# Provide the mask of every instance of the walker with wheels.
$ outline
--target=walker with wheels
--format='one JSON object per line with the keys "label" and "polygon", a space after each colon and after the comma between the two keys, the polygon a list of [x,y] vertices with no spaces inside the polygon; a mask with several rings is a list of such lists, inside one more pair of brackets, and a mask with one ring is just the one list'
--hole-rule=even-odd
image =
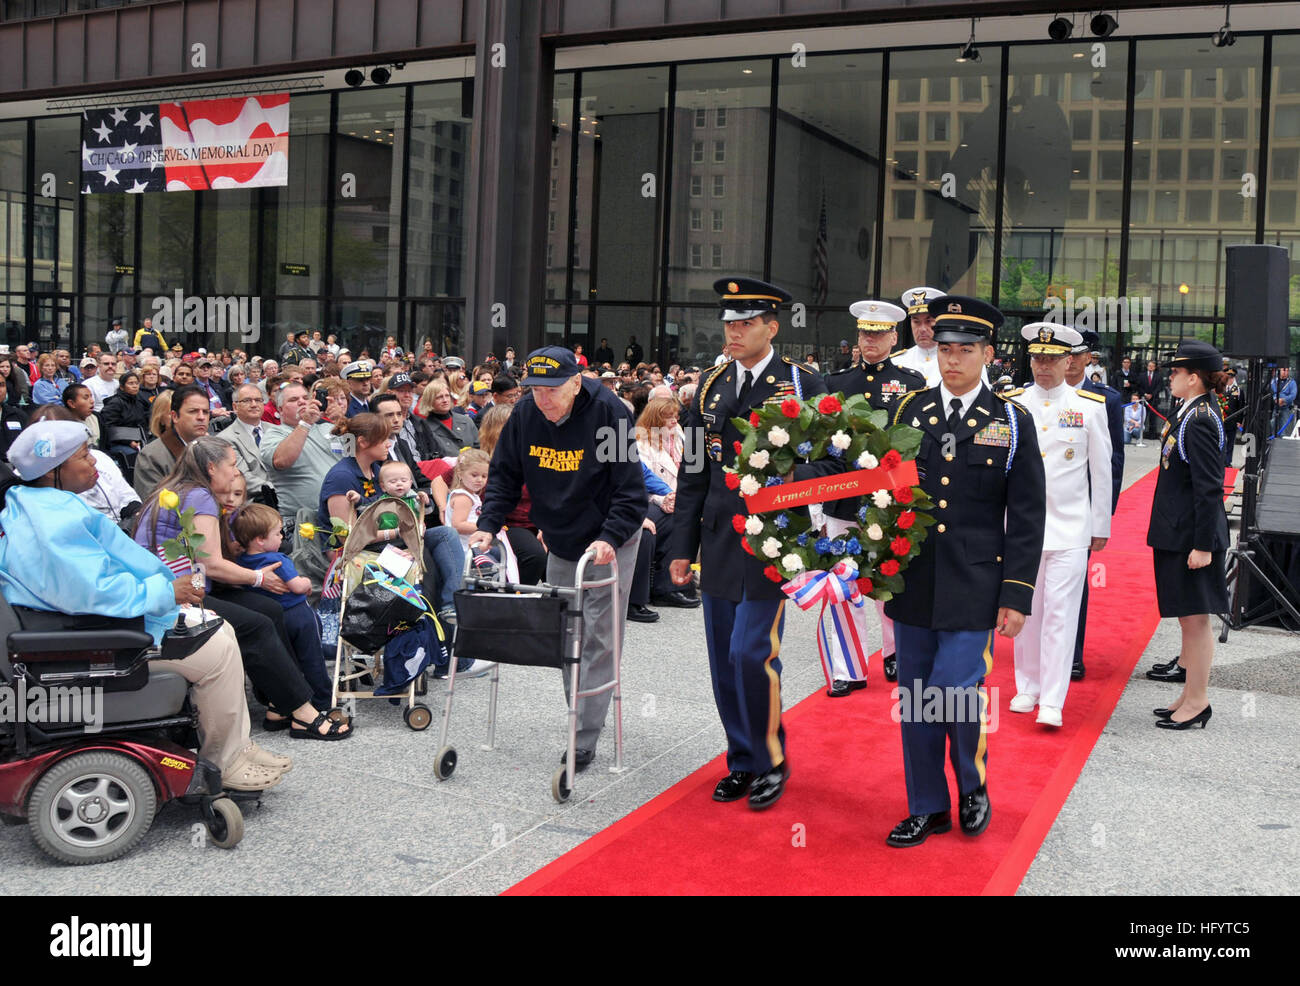
{"label": "walker with wheels", "polygon": [[[458,761],[457,751],[448,741],[458,657],[471,657],[492,662],[487,740],[481,749],[494,750],[500,664],[569,669],[568,738],[566,762],[555,770],[551,779],[551,795],[559,803],[568,801],[574,786],[578,700],[612,690],[616,733],[616,758],[612,773],[624,771],[621,702],[621,652],[624,615],[618,603],[618,560],[611,561],[609,577],[587,581],[584,576],[596,553],[588,549],[577,565],[574,586],[528,585],[507,581],[501,566],[475,567],[475,555],[467,553],[463,588],[454,594],[457,617],[453,658],[447,678],[444,712],[434,773],[440,782],[452,776]],[[614,595],[613,678],[608,682],[580,691],[580,663],[584,621],[582,613],[584,593],[608,587]]]}

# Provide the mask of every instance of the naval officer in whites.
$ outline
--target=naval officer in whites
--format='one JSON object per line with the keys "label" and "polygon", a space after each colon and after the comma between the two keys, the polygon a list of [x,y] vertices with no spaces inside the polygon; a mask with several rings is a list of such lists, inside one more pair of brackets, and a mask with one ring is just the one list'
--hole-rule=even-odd
{"label": "naval officer in whites", "polygon": [[[1012,712],[1029,713],[1038,707],[1037,723],[1060,728],[1073,662],[1078,612],[1088,568],[1088,552],[1103,550],[1110,533],[1111,448],[1104,397],[1074,388],[1066,382],[1066,366],[1072,350],[1083,342],[1081,334],[1070,326],[1041,322],[1022,326],[1021,335],[1027,341],[1034,383],[1024,391],[1014,390],[1005,395],[1025,407],[1034,419],[1046,482],[1046,515],[1042,551],[1030,613],[1014,643],[1016,694],[1008,706]],[[1089,496],[1089,480],[1098,494]]]}

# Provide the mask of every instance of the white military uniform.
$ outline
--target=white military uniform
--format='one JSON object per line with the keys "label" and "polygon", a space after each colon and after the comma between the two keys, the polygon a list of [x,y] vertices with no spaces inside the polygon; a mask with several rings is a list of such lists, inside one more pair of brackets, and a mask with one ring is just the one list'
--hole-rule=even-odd
{"label": "white military uniform", "polygon": [[[1111,448],[1104,399],[1085,391],[1077,391],[1064,381],[1050,391],[1035,385],[1008,394],[1034,416],[1046,479],[1046,515],[1042,555],[1030,614],[1013,642],[1017,693],[1011,711],[1031,711],[1036,698],[1040,711],[1039,721],[1057,725],[1069,686],[1080,602],[1085,582],[1091,538],[1110,537],[1110,496],[1089,496],[1088,490],[1111,490]],[[1033,346],[1034,338],[1050,347],[1081,342],[1077,332],[1068,326],[1034,322],[1021,330],[1031,342],[1030,352],[1055,351]]]}

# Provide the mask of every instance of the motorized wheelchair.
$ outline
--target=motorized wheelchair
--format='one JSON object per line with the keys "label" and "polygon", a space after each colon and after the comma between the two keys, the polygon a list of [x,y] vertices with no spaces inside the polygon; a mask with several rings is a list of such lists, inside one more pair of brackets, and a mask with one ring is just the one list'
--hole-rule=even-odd
{"label": "motorized wheelchair", "polygon": [[[29,823],[36,845],[53,858],[72,864],[104,862],[126,854],[146,835],[160,806],[172,800],[199,807],[213,845],[232,849],[243,837],[241,808],[223,790],[219,767],[197,756],[197,714],[189,699],[189,683],[178,674],[150,669],[148,661],[160,655],[142,620],[76,616],[12,606],[0,596],[0,710],[6,705],[13,714],[0,717],[0,819],[10,824]],[[89,724],[83,699],[88,699],[97,711]]]}

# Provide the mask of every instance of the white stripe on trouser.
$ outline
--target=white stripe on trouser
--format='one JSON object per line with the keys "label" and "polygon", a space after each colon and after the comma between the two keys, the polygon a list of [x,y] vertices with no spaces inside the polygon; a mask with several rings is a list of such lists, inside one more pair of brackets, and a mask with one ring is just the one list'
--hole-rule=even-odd
{"label": "white stripe on trouser", "polygon": [[[853,680],[857,677],[852,670],[852,665],[831,624],[826,635],[828,646],[828,659],[831,666],[831,676],[833,680]],[[859,656],[864,669],[870,652],[867,648],[868,605],[856,607],[848,603],[834,604],[839,609],[842,620],[851,620],[865,652]],[[868,604],[874,603],[880,621],[883,653],[887,655],[894,653],[893,621],[884,615],[884,602],[868,599]],[[825,520],[827,537],[836,538],[859,527],[856,523],[827,516]],[[830,624],[829,606],[825,621]]]}
{"label": "white stripe on trouser", "polygon": [[1040,706],[1063,708],[1069,686],[1078,621],[1078,614],[1087,570],[1088,548],[1078,548],[1043,551],[1031,606],[1032,611],[1014,642],[1014,655],[1017,693],[1038,696]]}
{"label": "white stripe on trouser", "polygon": [[[584,629],[581,656],[580,691],[604,684],[613,678],[613,618],[610,587],[585,592],[583,605]],[[610,690],[578,700],[577,748],[594,751],[614,692]],[[641,531],[639,527],[634,536],[617,549],[619,606],[625,615],[629,603]],[[546,580],[550,585],[573,587],[577,563],[548,554]],[[587,581],[597,581],[609,576],[609,565],[589,565],[586,574]],[[567,699],[569,686],[569,672],[567,666],[562,672]],[[621,625],[626,628],[626,619]]]}

